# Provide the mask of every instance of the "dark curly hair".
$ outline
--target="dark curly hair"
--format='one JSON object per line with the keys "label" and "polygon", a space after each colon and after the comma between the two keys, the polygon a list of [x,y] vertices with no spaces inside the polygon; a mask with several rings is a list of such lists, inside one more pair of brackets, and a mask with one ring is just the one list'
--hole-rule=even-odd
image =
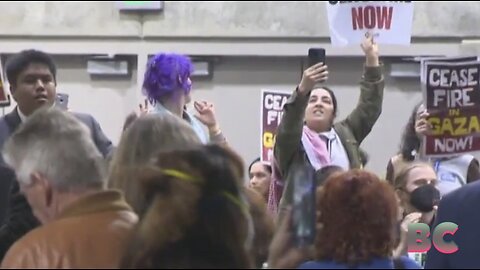
{"label": "dark curly hair", "polygon": [[362,170],[357,169],[332,175],[322,188],[317,189],[317,202],[319,229],[316,240],[316,259],[320,261],[333,261],[346,264],[350,267],[355,267],[362,263],[366,263],[377,257],[385,258],[391,256],[394,247],[396,222],[398,209],[394,191],[386,182],[380,180],[375,174]]}
{"label": "dark curly hair", "polygon": [[414,108],[407,123],[403,132],[399,152],[402,156],[405,161],[412,161],[415,159],[415,155],[411,152],[415,151],[413,150],[418,151],[420,147],[420,140],[416,134],[415,129],[415,124],[417,112],[419,108],[422,104],[420,101]]}

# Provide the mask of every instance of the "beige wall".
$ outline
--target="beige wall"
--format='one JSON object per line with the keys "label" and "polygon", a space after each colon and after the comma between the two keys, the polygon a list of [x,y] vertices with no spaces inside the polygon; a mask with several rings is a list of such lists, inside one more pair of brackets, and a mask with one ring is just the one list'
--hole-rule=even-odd
{"label": "beige wall", "polygon": [[[233,148],[239,152],[247,164],[259,155],[260,141],[260,89],[273,89],[292,91],[299,82],[302,62],[300,58],[263,58],[225,57],[215,64],[213,79],[206,81],[194,81],[193,98],[210,100],[215,103],[219,122]],[[138,107],[134,97],[139,94],[136,88],[137,76],[135,72],[131,78],[116,79],[108,78],[93,79],[86,73],[86,57],[55,57],[59,67],[58,76],[58,92],[68,93],[70,97],[70,110],[89,113],[96,117],[107,135],[114,143],[118,142],[123,122],[127,114]],[[388,160],[397,150],[402,130],[415,103],[421,99],[418,80],[406,79],[398,80],[388,77],[388,64],[383,112],[375,127],[361,146],[370,154],[371,159],[368,167],[378,173],[383,174]],[[339,104],[339,120],[344,118],[355,106],[359,93],[358,83],[362,72],[362,63],[360,58],[329,58],[330,78],[328,84],[335,91]]]}
{"label": "beige wall", "polygon": [[[69,110],[77,112],[88,113],[92,115],[97,119],[105,133],[115,144],[119,141],[121,131],[125,117],[131,112],[137,108],[136,103],[136,82],[137,76],[136,74],[135,63],[133,63],[133,73],[131,77],[125,78],[92,78],[87,72],[87,58],[79,56],[56,56],[55,59],[58,69],[57,80],[58,81],[57,92],[69,94]],[[9,108],[5,108],[5,113],[11,111],[15,105],[14,100]]]}
{"label": "beige wall", "polygon": [[[327,48],[331,75],[329,83],[336,92],[339,100],[339,118],[346,116],[354,106],[358,97],[358,83],[361,72],[361,50],[356,46],[335,49],[329,45],[325,6],[320,2],[174,2],[167,1],[163,13],[147,15],[118,13],[113,2],[46,2],[12,3],[0,2],[2,13],[0,20],[0,54],[12,53],[27,48],[37,48],[55,54],[59,67],[59,92],[70,93],[70,106],[72,110],[90,113],[96,117],[109,137],[117,143],[124,117],[135,108],[142,99],[140,91],[147,55],[161,51],[173,51],[193,55],[220,56],[221,61],[215,64],[213,80],[195,83],[194,98],[206,98],[216,103],[219,120],[230,142],[241,154],[247,163],[259,155],[259,121],[260,89],[267,88],[292,91],[300,77],[301,57],[305,56],[309,47],[320,46]],[[479,2],[454,3],[416,2],[412,45],[407,47],[391,46],[381,46],[381,56],[442,55],[480,54],[480,47],[476,40],[480,33]],[[383,113],[374,129],[363,145],[372,157],[368,167],[383,175],[388,158],[396,152],[403,127],[413,106],[420,98],[418,79],[395,79],[387,77]],[[86,57],[93,54],[131,54],[133,77],[118,80],[110,78],[92,79],[86,72]]]}
{"label": "beige wall", "polygon": [[[262,88],[293,91],[300,78],[301,59],[255,58],[249,59],[231,58],[224,61],[216,66],[213,81],[206,83],[199,83],[195,85],[194,98],[206,98],[215,102],[219,116],[219,120],[232,146],[241,153],[247,163],[259,156],[260,128],[260,92]],[[404,79],[400,80],[391,78],[387,74],[383,113],[371,133],[361,146],[370,154],[371,159],[368,168],[384,176],[387,161],[397,150],[403,128],[415,103],[421,99],[418,80],[412,79]],[[339,120],[347,116],[356,104],[359,94],[359,88],[358,83],[362,74],[362,63],[360,59],[350,58],[333,58],[328,61],[331,75],[328,84],[334,90],[339,102]]]}
{"label": "beige wall", "polygon": [[[142,37],[188,36],[215,37],[286,37],[290,38],[309,37],[329,37],[325,2],[307,1],[288,1],[284,2],[264,1],[247,2],[229,1],[210,2],[166,1],[163,12],[154,12],[154,14],[144,15],[137,13],[119,13],[114,2],[58,2],[41,1],[37,2],[1,2],[0,35],[31,36],[103,36]],[[467,37],[480,35],[480,29],[472,26],[480,25],[480,4],[476,2],[416,2],[413,29],[414,35],[420,37]]]}

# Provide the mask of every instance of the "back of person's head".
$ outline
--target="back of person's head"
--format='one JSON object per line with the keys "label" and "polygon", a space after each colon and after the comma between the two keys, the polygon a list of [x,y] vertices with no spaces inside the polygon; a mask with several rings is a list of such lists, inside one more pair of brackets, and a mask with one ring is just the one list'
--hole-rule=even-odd
{"label": "back of person's head", "polygon": [[415,154],[419,151],[420,145],[420,139],[417,135],[415,130],[415,126],[418,110],[422,104],[422,102],[416,104],[414,108],[404,129],[402,136],[399,153],[402,154],[403,159],[407,161],[411,161],[415,159]]}
{"label": "back of person's head", "polygon": [[172,53],[159,53],[150,59],[148,63],[144,78],[143,87],[143,91],[146,95],[149,101],[153,103],[160,100],[165,97],[170,95],[179,90],[182,90],[184,94],[188,94],[191,89],[191,84],[190,77],[193,70],[193,64],[188,56]]}
{"label": "back of person's head", "polygon": [[48,67],[53,76],[56,82],[56,66],[51,56],[44,52],[36,50],[30,49],[32,50],[25,50],[13,56],[9,59],[6,64],[6,74],[8,81],[12,86],[16,86],[18,77],[20,73],[26,69],[29,65],[33,63],[38,64],[42,64]]}
{"label": "back of person's head", "polygon": [[137,180],[140,172],[136,168],[147,164],[161,152],[168,152],[176,150],[186,150],[201,144],[199,138],[190,126],[183,120],[175,116],[168,114],[148,114],[137,119],[128,127],[122,135],[118,146],[110,165],[109,186],[123,191],[127,201],[138,214],[145,206],[145,200],[139,189],[139,184]]}
{"label": "back of person's head", "polygon": [[333,165],[323,166],[319,171],[318,169],[315,173],[316,186],[318,187],[322,186],[329,177],[336,173],[344,172],[343,168],[339,166]]}
{"label": "back of person's head", "polygon": [[390,186],[375,175],[366,171],[357,169],[333,175],[329,178],[322,188],[317,189],[317,209],[320,213],[318,220],[320,229],[317,234],[316,245],[317,260],[333,260],[338,263],[343,263],[353,267],[363,262],[368,262],[375,258],[385,258],[391,256],[395,238],[395,227],[397,219],[397,204],[394,191]]}
{"label": "back of person's head", "polygon": [[253,226],[247,203],[242,191],[240,171],[236,167],[238,156],[228,150],[216,145],[210,145],[191,150],[177,151],[160,154],[154,166],[143,168],[144,175],[139,179],[144,185],[144,195],[149,203],[146,212],[140,215],[141,219],[122,264],[122,268],[245,268],[251,267],[248,249],[253,237]]}
{"label": "back of person's head", "polygon": [[259,193],[254,190],[245,187],[245,193],[249,203],[250,207],[250,213],[252,217],[255,231],[253,242],[251,249],[252,256],[255,262],[255,266],[260,269],[267,260],[270,243],[273,237],[274,231],[274,224],[272,216],[268,213],[266,205],[263,197]]}
{"label": "back of person's head", "polygon": [[29,185],[32,173],[40,173],[49,181],[54,188],[61,191],[71,191],[87,189],[98,189],[104,187],[106,174],[104,159],[91,138],[90,130],[70,113],[56,109],[40,109],[27,119],[9,139],[4,146],[3,155],[6,163],[16,171],[18,180],[22,183]]}
{"label": "back of person's head", "polygon": [[128,115],[127,116],[124,122],[124,124],[122,130],[124,133],[126,129],[131,126],[132,123],[137,119],[138,119],[137,113],[133,112]]}

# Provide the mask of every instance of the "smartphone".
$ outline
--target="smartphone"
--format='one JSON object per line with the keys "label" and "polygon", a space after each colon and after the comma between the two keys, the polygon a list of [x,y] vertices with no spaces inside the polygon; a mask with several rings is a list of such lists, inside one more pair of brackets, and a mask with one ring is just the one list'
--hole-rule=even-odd
{"label": "smartphone", "polygon": [[325,64],[326,58],[326,53],[325,49],[321,48],[310,48],[308,52],[309,67],[321,62]]}
{"label": "smartphone", "polygon": [[292,211],[294,236],[297,247],[305,247],[314,244],[316,232],[316,203],[315,196],[316,190],[315,173],[313,168],[307,164],[299,165],[293,168],[293,207]]}
{"label": "smartphone", "polygon": [[57,93],[56,100],[56,104],[55,102],[56,107],[66,110],[68,109],[68,107],[69,95],[64,93]]}

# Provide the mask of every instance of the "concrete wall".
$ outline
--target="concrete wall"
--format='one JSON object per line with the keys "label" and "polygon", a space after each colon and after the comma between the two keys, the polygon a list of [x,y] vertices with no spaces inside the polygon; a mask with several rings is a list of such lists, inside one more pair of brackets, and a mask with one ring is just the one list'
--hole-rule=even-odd
{"label": "concrete wall", "polygon": [[[194,80],[192,100],[209,100],[215,104],[218,120],[230,144],[244,159],[247,164],[260,155],[260,99],[261,89],[273,89],[292,92],[300,79],[302,62],[300,58],[260,57],[253,58],[237,57],[223,57],[215,65],[213,79],[204,81]],[[119,140],[123,123],[126,115],[138,107],[136,97],[141,95],[137,89],[137,80],[139,76],[134,71],[132,77],[119,79],[109,78],[93,78],[86,73],[86,57],[78,56],[56,56],[55,60],[58,66],[58,92],[68,93],[70,97],[69,106],[72,111],[91,113],[98,120],[106,135],[116,144]],[[361,145],[371,156],[368,168],[384,176],[387,161],[397,150],[403,128],[415,103],[421,100],[419,79],[397,79],[389,77],[387,64],[386,77],[386,86],[382,114],[371,133]],[[357,58],[337,58],[329,58],[329,86],[334,90],[338,100],[339,111],[338,120],[345,118],[355,106],[359,96],[359,83],[362,72],[362,61]],[[5,111],[13,110],[14,104]]]}
{"label": "concrete wall", "polygon": [[[329,37],[325,2],[276,2],[270,1],[246,2],[208,2],[166,1],[163,12],[147,15],[137,15],[138,13],[120,14],[113,2],[43,2],[1,2],[0,35],[7,36],[97,36],[148,37],[175,37],[182,36],[205,37],[285,37],[289,38],[310,37]],[[417,37],[468,37],[480,35],[480,19],[478,15],[480,11],[480,2],[416,2],[415,7],[413,34]]]}
{"label": "concrete wall", "polygon": [[[247,163],[259,156],[260,130],[260,90],[264,88],[288,91],[293,91],[300,79],[301,60],[297,59],[259,58],[254,59],[236,58],[228,58],[216,66],[213,81],[194,84],[193,99],[206,99],[215,102],[220,123],[231,145],[240,153]],[[386,166],[389,158],[396,153],[404,127],[415,104],[421,100],[421,95],[419,81],[414,79],[397,79],[389,77],[387,69],[386,76],[386,86],[382,114],[373,130],[361,146],[370,154],[370,161],[367,168],[385,176]],[[338,100],[339,112],[337,120],[343,120],[356,105],[360,93],[358,83],[362,74],[362,61],[354,58],[334,58],[329,60],[329,79],[328,84],[334,90]]]}
{"label": "concrete wall", "polygon": [[[130,54],[143,56],[161,51],[173,51],[193,55],[290,56],[304,56],[310,47],[319,46],[326,48],[329,56],[361,56],[363,52],[356,46],[338,48],[330,46],[325,4],[324,2],[182,2],[165,2],[164,11],[147,13],[133,12],[118,12],[114,2],[43,2],[0,2],[2,13],[0,20],[0,40],[2,44],[2,53],[10,53],[33,47],[55,54]],[[480,34],[478,13],[480,8],[480,4],[475,2],[458,3],[440,2],[417,2],[415,6],[415,12],[413,30],[413,43],[409,46],[382,46],[382,56],[454,55],[480,52],[480,44],[477,38]],[[144,64],[139,58],[140,67]]]}
{"label": "concrete wall", "polygon": [[39,2],[0,2],[0,8],[3,16],[0,17],[0,35],[5,36],[64,36],[68,37],[75,36],[124,36],[137,37],[141,35],[142,31],[142,27],[139,21],[140,17],[135,15],[129,16],[122,15],[115,9],[114,2],[55,2],[41,1]]}
{"label": "concrete wall", "polygon": [[[112,141],[115,145],[119,141],[124,120],[128,114],[138,108],[137,100],[137,80],[136,63],[132,60],[132,75],[128,77],[92,77],[87,72],[87,57],[77,56],[54,56],[57,67],[57,93],[65,93],[69,95],[69,101],[68,108],[70,111],[86,113],[93,115],[100,124],[104,132]],[[17,105],[13,99],[11,105],[3,109],[5,113],[10,112]]]}
{"label": "concrete wall", "polygon": [[[213,80],[195,83],[194,98],[211,100],[216,104],[219,120],[231,144],[248,162],[259,155],[260,125],[259,121],[260,91],[263,87],[291,91],[299,81],[301,57],[305,57],[309,47],[322,46],[327,49],[331,77],[329,83],[336,92],[339,100],[339,118],[345,117],[355,105],[358,97],[358,83],[361,72],[361,51],[359,47],[333,48],[329,44],[325,2],[165,2],[165,11],[156,14],[120,13],[113,2],[16,2],[0,2],[2,13],[0,17],[0,54],[12,53],[29,48],[37,48],[56,55],[59,68],[59,92],[70,93],[70,108],[75,111],[89,112],[96,117],[109,137],[117,143],[124,117],[142,102],[141,85],[148,54],[164,51],[172,51],[193,55],[220,56],[221,61],[215,64]],[[475,2],[454,3],[446,2],[416,2],[412,45],[407,47],[381,46],[381,56],[399,56],[480,54],[478,38],[480,34],[480,4]],[[421,98],[418,79],[394,79],[387,75],[383,113],[374,129],[363,145],[372,157],[368,167],[383,175],[388,158],[396,152],[403,127],[415,103]],[[130,55],[133,60],[133,77],[118,80],[110,78],[93,79],[86,73],[86,58],[93,54],[115,54]]]}

